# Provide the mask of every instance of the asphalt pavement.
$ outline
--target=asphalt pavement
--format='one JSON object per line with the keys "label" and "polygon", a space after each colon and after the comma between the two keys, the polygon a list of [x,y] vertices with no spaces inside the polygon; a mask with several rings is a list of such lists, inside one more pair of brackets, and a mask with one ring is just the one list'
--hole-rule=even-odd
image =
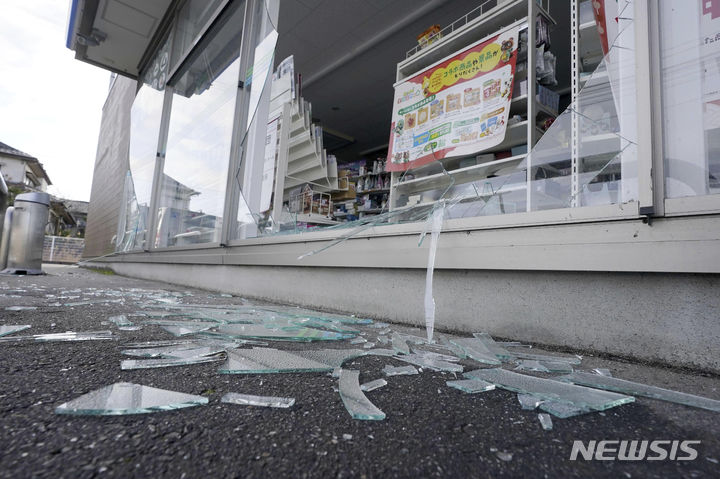
{"label": "asphalt pavement", "polygon": [[[79,268],[48,265],[46,276],[0,277],[0,325],[28,324],[33,327],[16,335],[111,329],[117,340],[74,342],[0,342],[0,477],[198,477],[720,477],[720,413],[640,397],[634,403],[566,419],[553,418],[553,430],[542,430],[537,411],[522,410],[515,394],[501,389],[471,395],[445,385],[455,374],[424,370],[420,375],[387,377],[388,385],[365,395],[388,416],[383,422],[351,419],[336,391],[338,380],[327,373],[302,373],[229,375],[216,373],[220,362],[158,369],[120,370],[121,351],[129,342],[177,339],[158,326],[146,325],[139,331],[121,331],[107,322],[108,316],[138,312],[148,302],[137,298],[144,292],[184,293],[176,297],[184,304],[243,305],[247,300],[211,292],[105,274]],[[89,392],[117,382],[128,382],[208,397],[208,405],[170,411],[120,416],[72,416],[55,414],[56,406]],[[614,376],[720,400],[720,378],[711,374],[650,365],[578,351],[584,357],[580,369],[609,368]],[[626,440],[698,440],[697,458],[690,461],[569,460],[574,441]],[[296,398],[296,404],[286,410],[220,403],[220,397],[229,392]],[[406,365],[392,358],[368,355],[346,363],[343,368],[360,370],[361,383],[382,377],[384,365]],[[338,347],[329,344],[273,342],[267,347],[283,349]],[[391,330],[423,336],[425,331],[392,324]],[[467,371],[480,366],[472,361],[461,361]],[[13,311],[5,308],[24,305],[38,309]]]}

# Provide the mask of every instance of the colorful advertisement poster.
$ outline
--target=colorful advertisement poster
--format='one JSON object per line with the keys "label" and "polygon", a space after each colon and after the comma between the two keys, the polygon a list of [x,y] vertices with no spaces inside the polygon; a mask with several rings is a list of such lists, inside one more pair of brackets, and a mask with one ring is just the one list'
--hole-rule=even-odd
{"label": "colorful advertisement poster", "polygon": [[514,27],[486,41],[472,45],[461,52],[396,85],[388,152],[387,171],[401,171],[420,166],[442,158],[471,155],[497,145],[504,140],[512,95],[518,39],[518,28]]}

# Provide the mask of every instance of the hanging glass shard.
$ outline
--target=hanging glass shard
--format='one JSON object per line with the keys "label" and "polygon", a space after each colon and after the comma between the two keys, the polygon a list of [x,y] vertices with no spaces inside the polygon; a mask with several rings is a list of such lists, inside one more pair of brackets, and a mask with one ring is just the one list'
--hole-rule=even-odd
{"label": "hanging glass shard", "polygon": [[115,338],[110,331],[73,332],[69,331],[64,333],[57,333],[41,334],[29,336],[10,336],[0,338],[0,342],[27,341],[53,341],[62,342],[77,341],[100,340],[114,340]]}
{"label": "hanging glass shard", "polygon": [[398,333],[393,333],[391,337],[391,341],[393,349],[399,353],[404,354],[410,354],[410,350],[408,345],[406,339]]}
{"label": "hanging glass shard", "polygon": [[479,362],[494,365],[500,365],[501,363],[496,356],[480,338],[458,338],[456,339],[451,339],[450,343],[456,346],[462,350],[465,356]]}
{"label": "hanging glass shard", "polygon": [[286,351],[268,348],[253,348],[255,349],[232,350],[228,352],[228,358],[225,364],[217,371],[224,374],[249,374],[295,372],[331,372],[334,367],[315,360],[306,358]]}
{"label": "hanging glass shard", "polygon": [[61,405],[55,409],[56,414],[89,415],[118,415],[147,413],[191,407],[208,403],[208,399],[204,397],[129,383],[117,383],[112,385],[93,391]]}
{"label": "hanging glass shard", "polygon": [[539,404],[539,409],[543,411],[551,414],[556,417],[564,419],[592,412],[590,409],[583,407],[578,407],[570,404],[553,401],[544,401]]}
{"label": "hanging glass shard", "polygon": [[160,327],[175,336],[179,337],[197,333],[203,331],[207,330],[214,326],[193,326],[189,325],[185,326],[162,326]]}
{"label": "hanging glass shard", "polygon": [[387,365],[383,368],[383,372],[386,376],[407,375],[416,375],[420,373],[413,366],[409,366],[395,367]]}
{"label": "hanging glass shard", "polygon": [[365,392],[369,392],[385,386],[386,384],[387,386],[387,381],[384,379],[378,379],[360,385],[360,389]]}
{"label": "hanging glass shard", "polygon": [[289,408],[295,404],[295,399],[293,398],[276,397],[268,396],[260,396],[236,393],[228,393],[221,397],[221,402],[233,404],[278,408]]}
{"label": "hanging glass shard", "polygon": [[497,358],[498,359],[507,361],[516,359],[516,355],[498,344],[493,339],[489,334],[480,332],[482,333],[473,333],[473,336],[482,342]]}
{"label": "hanging glass shard", "polygon": [[495,385],[482,380],[476,379],[466,379],[460,380],[447,381],[445,385],[458,389],[467,393],[478,393],[493,390],[497,387]]}
{"label": "hanging glass shard", "polygon": [[551,430],[553,429],[553,425],[551,417],[546,413],[539,413],[538,416],[541,426],[544,430]]}
{"label": "hanging glass shard", "polygon": [[516,396],[523,410],[535,410],[543,401],[543,399],[537,397],[529,394],[524,394],[520,393]]}
{"label": "hanging glass shard", "polygon": [[145,369],[166,367],[183,366],[219,361],[225,359],[221,356],[218,355],[214,356],[195,356],[184,358],[169,358],[157,359],[135,360],[125,360],[121,361],[121,369],[124,370]]}
{"label": "hanging glass shard", "polygon": [[383,420],[387,416],[382,411],[369,401],[360,388],[359,379],[359,371],[342,369],[340,373],[339,384],[339,393],[345,407],[350,414],[354,419],[369,420]]}
{"label": "hanging glass shard", "polygon": [[454,372],[458,373],[463,371],[463,366],[427,355],[415,354],[410,354],[406,355],[401,355],[395,356],[396,359],[425,368],[438,371]]}
{"label": "hanging glass shard", "polygon": [[0,325],[0,336],[3,336],[11,334],[17,332],[22,331],[31,327],[31,325]]}
{"label": "hanging glass shard", "polygon": [[349,339],[355,337],[355,334],[325,331],[317,329],[303,327],[281,328],[274,328],[263,325],[227,324],[229,325],[222,325],[218,328],[218,332],[232,337],[245,337],[263,339],[268,339],[290,341],[313,341]]}
{"label": "hanging glass shard", "polygon": [[587,386],[612,391],[657,399],[705,409],[713,411],[720,412],[720,401],[685,393],[620,379],[601,375],[580,372],[577,372],[558,378],[559,381]]}
{"label": "hanging glass shard", "polygon": [[[572,385],[558,381],[534,377],[496,368],[491,369],[481,369],[468,372],[463,375],[469,378],[478,378],[495,384],[501,388],[520,393],[531,394],[543,399],[551,400],[571,404],[578,407],[585,407],[595,410],[602,410],[635,401],[634,397]],[[564,386],[575,386],[570,389]]]}
{"label": "hanging glass shard", "polygon": [[115,316],[110,316],[107,320],[118,326],[131,326],[134,324],[130,321],[129,321],[125,315],[117,315]]}

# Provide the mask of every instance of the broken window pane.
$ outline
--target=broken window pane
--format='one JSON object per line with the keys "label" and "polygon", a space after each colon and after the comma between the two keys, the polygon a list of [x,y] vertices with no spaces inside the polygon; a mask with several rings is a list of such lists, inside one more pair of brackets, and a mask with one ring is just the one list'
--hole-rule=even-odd
{"label": "broken window pane", "polygon": [[481,380],[477,379],[466,379],[460,380],[447,381],[445,385],[458,389],[467,393],[476,393],[488,391],[493,390],[496,388],[494,384]]}
{"label": "broken window pane", "polygon": [[535,395],[541,398],[570,404],[580,407],[586,407],[596,410],[602,410],[635,401],[634,397],[578,386],[567,388],[570,384],[548,379],[537,378],[497,368],[476,370],[465,373],[465,377],[482,379],[493,383],[497,386],[515,392]]}
{"label": "broken window pane", "polygon": [[345,407],[350,414],[354,419],[369,420],[382,420],[386,417],[384,413],[367,399],[360,388],[359,379],[359,371],[342,369],[340,373],[339,384],[339,393]]}
{"label": "broken window pane", "polygon": [[208,399],[204,397],[124,382],[114,384],[88,393],[61,405],[55,409],[56,414],[93,415],[118,415],[148,413],[190,407],[208,403]]}
{"label": "broken window pane", "polygon": [[276,397],[268,396],[260,396],[235,393],[227,393],[221,398],[221,402],[242,405],[246,405],[277,408],[289,408],[295,404],[295,399],[293,398]]}
{"label": "broken window pane", "polygon": [[570,383],[579,384],[591,387],[652,398],[720,412],[720,401],[680,392],[620,379],[601,375],[580,372],[577,372],[558,378],[558,380]]}

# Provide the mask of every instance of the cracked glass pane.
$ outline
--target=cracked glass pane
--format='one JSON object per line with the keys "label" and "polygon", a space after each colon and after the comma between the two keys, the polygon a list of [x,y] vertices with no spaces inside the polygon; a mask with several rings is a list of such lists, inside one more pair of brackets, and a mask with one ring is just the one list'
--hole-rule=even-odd
{"label": "cracked glass pane", "polygon": [[669,390],[661,388],[607,376],[580,372],[576,372],[568,375],[559,377],[558,380],[605,390],[662,400],[710,410],[720,412],[720,401],[681,392]]}
{"label": "cracked glass pane", "polygon": [[207,404],[209,400],[204,397],[129,383],[121,382],[93,391],[61,405],[55,409],[56,414],[89,415],[118,415],[147,413],[177,409]]}
{"label": "cracked glass pane", "polygon": [[497,387],[493,384],[482,380],[476,379],[466,379],[460,380],[447,381],[445,385],[458,389],[467,393],[478,393],[493,390]]}
{"label": "cracked glass pane", "polygon": [[500,362],[495,355],[481,339],[477,338],[459,338],[450,340],[450,343],[460,348],[463,352],[465,356],[480,362],[493,365],[500,365]]}
{"label": "cracked glass pane", "polygon": [[412,366],[407,366],[395,367],[387,365],[383,368],[383,372],[386,376],[407,375],[415,375],[419,374],[418,370]]}
{"label": "cracked glass pane", "polygon": [[541,426],[544,430],[551,430],[553,429],[553,425],[552,420],[549,414],[545,413],[539,413],[538,416]]}
{"label": "cracked glass pane", "polygon": [[291,352],[268,348],[253,348],[255,349],[232,350],[228,351],[228,357],[226,363],[221,366],[218,372],[226,374],[281,373],[288,372],[331,372],[335,367]]}
{"label": "cracked glass pane", "polygon": [[339,393],[345,407],[350,414],[354,419],[367,420],[383,420],[387,416],[382,411],[369,401],[360,388],[359,379],[359,371],[342,369],[340,373],[339,384]]}
{"label": "cracked glass pane", "polygon": [[221,402],[225,403],[276,408],[289,408],[295,404],[295,399],[282,397],[262,396],[234,393],[227,393],[221,397]]}
{"label": "cracked glass pane", "polygon": [[0,325],[0,336],[3,336],[11,334],[17,332],[22,331],[31,327],[31,325]]}
{"label": "cracked glass pane", "polygon": [[365,392],[369,392],[378,389],[387,385],[387,381],[384,379],[377,379],[360,385],[360,389]]}
{"label": "cracked glass pane", "polygon": [[355,337],[355,334],[324,331],[312,328],[298,327],[273,328],[269,325],[251,325],[231,324],[229,325],[222,325],[218,328],[218,332],[233,337],[243,337],[290,341],[316,341],[349,339]]}
{"label": "cracked glass pane", "polygon": [[[533,377],[497,368],[492,369],[483,369],[471,371],[463,374],[468,378],[478,378],[495,384],[501,388],[520,393],[531,394],[543,399],[558,401],[580,407],[585,407],[595,410],[603,410],[635,401],[634,397],[572,385],[558,381]],[[574,386],[572,389],[564,386]]]}

